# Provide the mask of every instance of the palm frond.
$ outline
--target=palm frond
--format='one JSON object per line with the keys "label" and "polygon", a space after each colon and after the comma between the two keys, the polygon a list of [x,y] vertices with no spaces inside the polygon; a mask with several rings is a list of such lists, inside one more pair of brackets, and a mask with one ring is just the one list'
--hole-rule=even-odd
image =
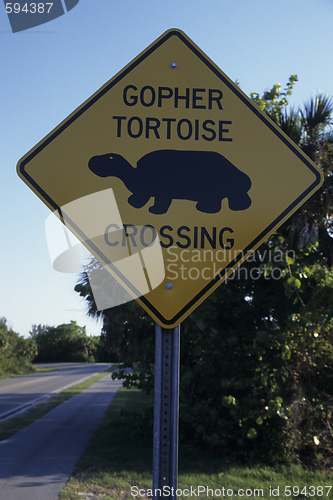
{"label": "palm frond", "polygon": [[309,102],[304,104],[304,110],[300,111],[302,118],[302,123],[307,137],[307,141],[312,141],[318,139],[318,135],[319,137],[331,123],[331,118],[333,110],[333,99],[323,94],[319,94],[311,98]]}
{"label": "palm frond", "polygon": [[302,136],[302,125],[300,117],[300,113],[294,109],[288,109],[290,110],[284,109],[286,110],[280,112],[278,119],[277,124],[285,134],[293,140],[297,144],[299,144]]}

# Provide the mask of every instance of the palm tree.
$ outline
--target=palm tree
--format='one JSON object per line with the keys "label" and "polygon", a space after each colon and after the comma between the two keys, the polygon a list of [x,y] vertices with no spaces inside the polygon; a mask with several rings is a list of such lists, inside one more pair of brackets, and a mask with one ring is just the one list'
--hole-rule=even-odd
{"label": "palm tree", "polygon": [[323,185],[285,224],[283,228],[289,248],[297,250],[305,246],[312,238],[319,241],[319,251],[317,255],[317,260],[330,266],[333,264],[333,240],[331,236],[333,229],[332,199],[333,195],[333,140],[332,127],[333,100],[326,95],[318,94],[305,103],[303,109],[297,110],[293,109],[281,111],[275,121],[286,134],[302,149],[307,156],[323,170],[325,180]]}

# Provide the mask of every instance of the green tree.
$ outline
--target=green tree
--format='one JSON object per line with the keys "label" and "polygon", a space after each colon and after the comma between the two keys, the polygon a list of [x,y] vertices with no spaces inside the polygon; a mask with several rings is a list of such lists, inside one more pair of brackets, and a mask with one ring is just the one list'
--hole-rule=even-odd
{"label": "green tree", "polygon": [[94,361],[93,355],[96,347],[94,340],[86,335],[85,327],[80,327],[74,320],[67,324],[63,324],[55,327],[47,326],[33,326],[32,331],[33,335],[38,347],[38,353],[35,362],[77,362]]}
{"label": "green tree", "polygon": [[30,337],[33,339],[35,339],[40,333],[45,332],[45,331],[47,327],[48,326],[44,325],[38,324],[40,325],[33,324],[30,331],[29,332]]}
{"label": "green tree", "polygon": [[0,320],[0,374],[11,373],[21,373],[30,371],[32,369],[31,362],[37,354],[37,345],[33,339],[26,339],[15,332],[8,326],[6,318],[2,317]]}

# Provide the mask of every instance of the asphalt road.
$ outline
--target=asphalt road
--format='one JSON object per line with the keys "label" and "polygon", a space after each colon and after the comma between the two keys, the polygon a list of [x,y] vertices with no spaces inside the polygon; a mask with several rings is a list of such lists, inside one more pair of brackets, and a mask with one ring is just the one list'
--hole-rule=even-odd
{"label": "asphalt road", "polygon": [[59,493],[74,470],[75,464],[88,444],[94,430],[101,419],[117,391],[123,383],[117,380],[113,381],[109,374],[89,388],[52,410],[43,417],[16,434],[6,441],[0,442],[0,500],[57,500]]}
{"label": "asphalt road", "polygon": [[55,371],[47,372],[26,376],[0,380],[0,419],[37,400],[41,399],[54,392],[59,392],[63,389],[90,377],[107,369],[111,365],[100,364],[96,363],[92,364],[84,363],[52,363],[48,364],[38,365],[59,368]]}

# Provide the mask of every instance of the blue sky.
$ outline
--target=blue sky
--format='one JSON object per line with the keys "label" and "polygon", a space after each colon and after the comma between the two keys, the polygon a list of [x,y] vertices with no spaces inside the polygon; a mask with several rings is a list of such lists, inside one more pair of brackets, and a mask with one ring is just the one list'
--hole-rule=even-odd
{"label": "blue sky", "polygon": [[110,0],[80,0],[79,4],[68,13],[48,23],[29,30],[13,34],[3,4],[0,4],[0,79],[1,99],[0,170],[1,284],[0,316],[5,316],[13,329],[22,335],[27,336],[32,324],[57,325],[74,319],[82,326],[86,325],[88,334],[100,334],[100,325],[86,317],[83,301],[73,290],[78,275],[59,273],[53,270],[48,253],[45,234],[45,223],[49,210],[16,175],[16,162],[77,107],[165,31],[170,28],[180,28],[233,80],[237,79],[244,93],[262,92],[278,82],[284,87],[290,75],[296,73],[299,79],[289,103],[299,106],[317,92],[323,92],[333,95],[333,69],[331,52],[333,44],[333,4],[331,0],[229,0],[125,0],[114,2]]}

